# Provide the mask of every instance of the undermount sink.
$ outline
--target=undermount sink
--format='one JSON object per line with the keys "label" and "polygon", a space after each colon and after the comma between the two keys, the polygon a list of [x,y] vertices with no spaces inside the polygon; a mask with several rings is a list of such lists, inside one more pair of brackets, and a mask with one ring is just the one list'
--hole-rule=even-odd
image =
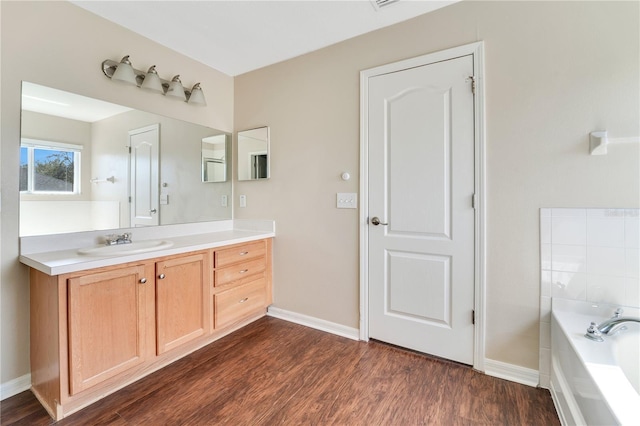
{"label": "undermount sink", "polygon": [[126,244],[107,245],[80,249],[76,252],[81,255],[108,256],[112,256],[133,254],[165,249],[173,246],[173,242],[165,240],[149,240],[147,241],[134,242]]}

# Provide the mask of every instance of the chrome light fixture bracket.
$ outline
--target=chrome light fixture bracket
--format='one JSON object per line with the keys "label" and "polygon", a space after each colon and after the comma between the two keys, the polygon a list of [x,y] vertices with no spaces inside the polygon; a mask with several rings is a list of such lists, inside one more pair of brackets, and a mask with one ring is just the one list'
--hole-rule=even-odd
{"label": "chrome light fixture bracket", "polygon": [[[184,88],[181,89],[184,91],[185,97],[175,97],[178,99],[182,99],[187,103],[204,106],[206,103],[200,83],[196,83],[191,90]],[[125,56],[120,62],[108,59],[104,60],[101,65],[101,69],[104,75],[110,79],[112,79],[119,65],[123,62],[128,61],[128,56]],[[139,89],[142,86],[148,72],[158,73],[155,70],[155,66],[153,66],[146,72],[133,68],[135,76],[136,85]],[[162,88],[162,94],[166,95],[169,90],[172,81],[164,79],[159,77]],[[196,92],[197,92],[197,96],[192,96]]]}

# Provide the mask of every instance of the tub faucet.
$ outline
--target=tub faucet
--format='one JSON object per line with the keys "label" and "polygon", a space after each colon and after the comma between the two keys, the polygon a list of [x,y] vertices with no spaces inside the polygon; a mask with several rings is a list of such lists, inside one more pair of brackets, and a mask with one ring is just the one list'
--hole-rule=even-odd
{"label": "tub faucet", "polygon": [[615,316],[601,323],[597,328],[599,332],[605,335],[612,335],[624,328],[624,323],[633,322],[640,323],[640,318],[630,317]]}
{"label": "tub faucet", "polygon": [[632,322],[640,323],[640,318],[630,317],[622,317],[623,309],[621,308],[617,308],[612,318],[604,321],[599,325],[592,321],[586,333],[585,337],[598,342],[604,342],[603,335],[611,336],[620,331],[626,329],[625,323]]}

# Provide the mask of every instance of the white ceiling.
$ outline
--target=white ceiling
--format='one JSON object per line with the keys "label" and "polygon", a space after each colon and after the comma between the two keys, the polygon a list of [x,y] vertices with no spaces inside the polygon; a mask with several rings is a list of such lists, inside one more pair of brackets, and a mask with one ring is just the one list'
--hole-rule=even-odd
{"label": "white ceiling", "polygon": [[77,5],[228,75],[234,76],[307,53],[365,33],[409,19],[459,1],[401,0],[377,10],[369,0],[291,0],[287,1],[255,0],[207,0],[203,1],[71,1]]}
{"label": "white ceiling", "polygon": [[129,108],[71,93],[27,82],[22,82],[22,109],[49,115],[62,117],[92,123],[125,112],[132,110]]}

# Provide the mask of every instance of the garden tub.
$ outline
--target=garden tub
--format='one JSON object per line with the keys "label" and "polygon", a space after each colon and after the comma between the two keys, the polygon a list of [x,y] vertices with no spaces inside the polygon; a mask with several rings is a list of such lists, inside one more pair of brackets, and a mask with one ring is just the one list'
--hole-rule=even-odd
{"label": "garden tub", "polygon": [[[599,323],[611,317],[619,306],[600,304],[554,298],[552,302],[552,321],[551,328],[552,338],[551,393],[563,425],[640,425],[640,323],[626,323],[626,329],[611,336],[604,336],[604,342],[598,342],[584,337],[586,331],[591,322]],[[640,313],[638,308],[623,307],[625,317],[638,317]]]}

